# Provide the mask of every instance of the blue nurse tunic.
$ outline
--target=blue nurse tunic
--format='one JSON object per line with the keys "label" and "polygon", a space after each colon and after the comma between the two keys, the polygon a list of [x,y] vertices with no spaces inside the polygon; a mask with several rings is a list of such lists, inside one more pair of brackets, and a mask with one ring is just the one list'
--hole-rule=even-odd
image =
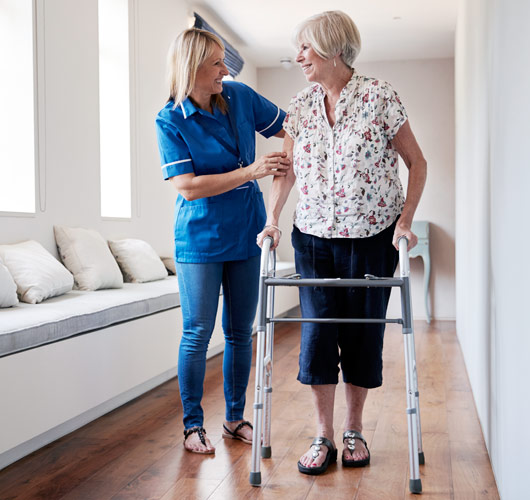
{"label": "blue nurse tunic", "polygon": [[[225,173],[251,164],[255,158],[255,131],[268,138],[281,130],[285,112],[244,84],[237,82],[223,82],[223,96],[229,107],[229,112],[224,115],[216,107],[211,114],[197,107],[188,98],[173,110],[174,102],[170,100],[157,116],[156,127],[164,179],[187,173],[201,175]],[[175,207],[175,258],[177,262],[198,263],[244,260],[259,254],[260,250],[256,243],[256,235],[262,230],[266,217],[263,197],[256,181],[250,181],[230,191],[214,196],[188,201],[179,193]]]}

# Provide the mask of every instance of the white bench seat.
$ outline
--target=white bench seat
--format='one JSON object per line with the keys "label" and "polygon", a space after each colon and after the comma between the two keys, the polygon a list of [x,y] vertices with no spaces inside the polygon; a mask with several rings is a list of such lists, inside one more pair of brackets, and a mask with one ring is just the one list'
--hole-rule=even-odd
{"label": "white bench seat", "polygon": [[39,304],[20,303],[15,307],[0,310],[0,357],[47,344],[106,327],[176,307],[180,305],[177,280],[174,275],[165,279],[146,283],[125,283],[123,288],[92,291],[82,291],[74,290],[64,295],[49,299]]}
{"label": "white bench seat", "polygon": [[[84,291],[74,290],[64,295],[46,300],[38,304],[20,303],[13,308],[0,309],[0,357],[5,356],[104,328],[117,324],[180,306],[180,300],[176,276],[170,276],[165,279],[146,283],[125,283],[123,288],[92,291]],[[281,276],[294,272],[293,262],[278,262],[276,267],[277,275]]]}

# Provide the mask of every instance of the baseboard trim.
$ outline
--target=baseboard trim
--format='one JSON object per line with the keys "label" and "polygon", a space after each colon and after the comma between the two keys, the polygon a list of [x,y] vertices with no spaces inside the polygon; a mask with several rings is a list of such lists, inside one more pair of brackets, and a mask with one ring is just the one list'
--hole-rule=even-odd
{"label": "baseboard trim", "polygon": [[135,387],[61,424],[1,454],[0,455],[0,470],[56,440],[76,430],[145,393],[169,380],[177,375],[177,367],[174,367],[151,379],[150,379]]}

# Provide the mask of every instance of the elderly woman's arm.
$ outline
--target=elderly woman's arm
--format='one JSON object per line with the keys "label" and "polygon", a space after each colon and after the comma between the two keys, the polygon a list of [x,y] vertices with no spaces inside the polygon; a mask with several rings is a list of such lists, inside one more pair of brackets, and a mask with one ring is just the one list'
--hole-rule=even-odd
{"label": "elderly woman's arm", "polygon": [[291,166],[286,171],[286,176],[274,177],[269,197],[267,219],[266,224],[262,232],[257,235],[257,244],[261,247],[264,238],[268,236],[272,237],[274,241],[271,249],[277,248],[281,236],[281,232],[278,228],[280,214],[287,199],[291,189],[295,181],[295,177],[292,160],[293,158],[293,147],[294,143],[291,137],[286,133],[284,137],[283,152],[287,154],[287,158]]}
{"label": "elderly woman's arm", "polygon": [[411,226],[415,212],[420,200],[426,180],[426,161],[407,120],[401,127],[391,142],[402,158],[409,171],[407,194],[402,213],[397,222],[393,240],[394,245],[398,250],[398,240],[402,235],[408,238],[408,251],[417,244],[417,237],[411,232]]}

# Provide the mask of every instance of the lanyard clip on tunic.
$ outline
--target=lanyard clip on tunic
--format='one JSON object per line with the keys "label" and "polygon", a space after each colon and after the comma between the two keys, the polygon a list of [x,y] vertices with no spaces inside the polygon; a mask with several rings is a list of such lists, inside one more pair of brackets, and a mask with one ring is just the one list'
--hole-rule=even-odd
{"label": "lanyard clip on tunic", "polygon": [[[235,117],[233,116],[231,108],[228,102],[228,116],[229,122],[235,137],[237,151],[239,156],[238,161],[238,168],[244,168],[244,163],[241,157],[241,151],[238,130],[237,125],[235,121]],[[227,96],[229,101],[231,96]]]}

